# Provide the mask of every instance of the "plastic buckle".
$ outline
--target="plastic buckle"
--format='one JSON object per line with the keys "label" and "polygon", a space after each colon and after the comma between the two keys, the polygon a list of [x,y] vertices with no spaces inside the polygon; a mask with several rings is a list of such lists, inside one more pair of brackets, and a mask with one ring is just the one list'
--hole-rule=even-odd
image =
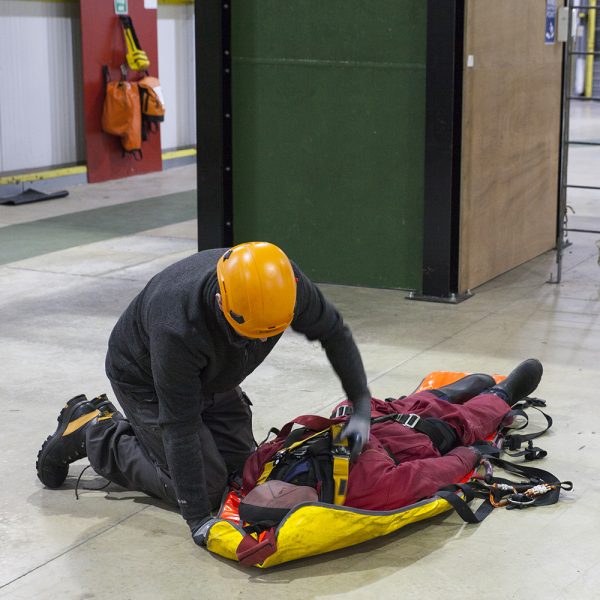
{"label": "plastic buckle", "polygon": [[413,413],[408,415],[402,415],[398,422],[405,426],[409,428],[414,429],[420,420],[420,416]]}
{"label": "plastic buckle", "polygon": [[291,451],[289,454],[295,458],[304,458],[307,453],[308,453],[309,449],[310,448],[306,445],[297,448]]}
{"label": "plastic buckle", "polygon": [[522,444],[522,440],[521,436],[517,435],[507,435],[504,439],[504,448],[513,451],[520,449]]}

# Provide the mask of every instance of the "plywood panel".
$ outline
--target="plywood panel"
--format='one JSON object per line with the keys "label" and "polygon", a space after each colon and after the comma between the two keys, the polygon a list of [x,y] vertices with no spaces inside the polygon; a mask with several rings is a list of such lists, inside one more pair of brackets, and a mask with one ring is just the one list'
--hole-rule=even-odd
{"label": "plywood panel", "polygon": [[474,67],[465,69],[464,78],[460,259],[460,291],[471,289],[552,248],[555,243],[557,209],[561,97],[562,44],[547,47],[544,43],[545,3],[539,0],[467,0],[465,56],[473,55]]}

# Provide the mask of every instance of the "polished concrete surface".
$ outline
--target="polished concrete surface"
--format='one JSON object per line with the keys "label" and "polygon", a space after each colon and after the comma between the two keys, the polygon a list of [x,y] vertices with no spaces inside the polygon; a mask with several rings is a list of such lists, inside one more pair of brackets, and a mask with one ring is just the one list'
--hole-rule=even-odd
{"label": "polished concrete surface", "polygon": [[[554,267],[553,252],[542,256],[474,290],[474,297],[457,306],[407,301],[404,292],[325,285],[322,290],[337,305],[352,328],[363,356],[373,395],[383,397],[410,392],[427,372],[438,369],[505,373],[526,357],[539,357],[546,369],[538,394],[546,399],[556,425],[541,443],[550,453],[539,465],[576,484],[573,492],[564,494],[557,505],[522,511],[496,510],[481,526],[466,525],[455,515],[444,515],[360,546],[266,570],[242,568],[195,546],[181,517],[141,494],[125,491],[113,485],[101,491],[86,490],[75,500],[75,479],[87,462],[73,464],[66,485],[58,491],[44,489],[35,476],[35,455],[46,436],[54,430],[58,413],[66,399],[83,391],[90,397],[110,389],[102,368],[108,335],[123,308],[155,272],[196,250],[194,220],[108,237],[0,265],[0,404],[2,411],[0,469],[0,599],[77,598],[161,599],[180,598],[400,598],[425,600],[440,597],[566,600],[600,598],[600,428],[597,387],[600,346],[600,270],[594,236],[572,234],[560,286],[545,283]],[[319,345],[287,332],[276,350],[244,385],[254,403],[256,436],[300,413],[326,414],[343,393]],[[194,168],[184,167],[155,176],[75,188],[69,198],[29,206],[0,208],[0,238],[4,228],[76,212],[194,188]],[[83,477],[86,487],[98,487],[104,483],[88,471]]]}

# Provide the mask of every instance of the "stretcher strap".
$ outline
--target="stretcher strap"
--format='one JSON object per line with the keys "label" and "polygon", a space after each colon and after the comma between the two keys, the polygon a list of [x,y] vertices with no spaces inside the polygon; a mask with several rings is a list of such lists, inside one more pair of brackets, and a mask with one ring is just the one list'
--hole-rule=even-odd
{"label": "stretcher strap", "polygon": [[270,528],[260,542],[253,536],[248,534],[243,537],[236,550],[236,556],[239,562],[245,566],[252,566],[261,563],[277,551],[277,541],[274,528]]}
{"label": "stretcher strap", "polygon": [[[485,519],[494,509],[491,503],[487,499],[480,505],[476,511],[473,511],[468,504],[475,496],[474,490],[467,484],[455,484],[457,485],[448,486],[438,491],[436,495],[444,499],[455,509],[457,513],[465,522],[475,524],[479,523]],[[464,495],[464,499],[455,492],[462,491]]]}
{"label": "stretcher strap", "polygon": [[[550,472],[537,468],[528,467],[488,455],[485,459],[490,463],[510,473],[527,479],[528,483],[521,482],[517,483],[501,478],[489,476],[485,478],[486,485],[475,480],[470,483],[447,486],[438,491],[436,495],[448,501],[463,520],[468,523],[481,523],[494,509],[493,499],[494,493],[490,493],[490,489],[496,488],[505,496],[508,489],[515,493],[508,500],[508,508],[522,508],[533,505],[540,506],[553,504],[558,501],[561,489],[569,491],[574,487],[570,481],[560,481]],[[484,501],[475,512],[466,504],[476,497],[483,497]],[[545,488],[541,493],[528,495],[522,493],[541,484]],[[519,500],[518,495],[527,500],[526,502]],[[463,498],[456,493],[462,492]],[[496,503],[496,507],[504,504]]]}
{"label": "stretcher strap", "polygon": [[[534,447],[532,441],[546,433],[553,425],[553,421],[551,417],[539,408],[541,406],[545,407],[546,404],[544,400],[536,398],[526,398],[525,400],[513,406],[513,409],[507,414],[507,418],[519,416],[524,417],[524,424],[515,430],[520,430],[526,427],[529,423],[529,416],[522,410],[528,408],[533,408],[542,414],[546,421],[546,427],[539,431],[527,434],[508,434],[504,435],[503,450],[510,456],[514,458],[523,456],[525,460],[530,461],[542,458],[546,456],[547,452],[537,447]],[[527,448],[519,452],[513,452],[519,450],[524,443],[527,443]],[[507,427],[502,432],[506,431]]]}

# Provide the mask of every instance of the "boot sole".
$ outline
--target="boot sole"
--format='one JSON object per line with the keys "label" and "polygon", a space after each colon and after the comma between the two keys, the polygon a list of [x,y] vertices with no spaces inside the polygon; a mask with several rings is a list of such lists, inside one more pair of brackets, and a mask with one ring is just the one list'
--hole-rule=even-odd
{"label": "boot sole", "polygon": [[[45,440],[37,456],[36,463],[36,469],[38,478],[47,488],[55,489],[61,486],[66,478],[68,473],[68,463],[64,465],[64,476],[59,483],[54,482],[50,484],[44,479],[43,475],[44,463],[49,453],[55,446],[61,438],[68,427],[70,423],[70,418],[78,406],[83,403],[89,403],[89,400],[81,400],[79,396],[67,401],[66,410],[61,417],[56,431]],[[59,469],[61,465],[52,464],[55,469]]]}

